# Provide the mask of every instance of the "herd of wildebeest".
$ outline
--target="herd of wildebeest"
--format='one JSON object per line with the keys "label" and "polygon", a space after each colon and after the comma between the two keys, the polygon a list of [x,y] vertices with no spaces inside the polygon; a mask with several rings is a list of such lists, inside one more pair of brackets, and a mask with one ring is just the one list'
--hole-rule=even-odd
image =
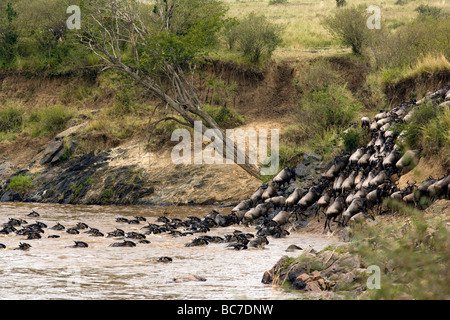
{"label": "herd of wildebeest", "polygon": [[373,218],[374,213],[381,213],[383,200],[389,197],[416,206],[420,206],[420,200],[426,198],[433,200],[444,197],[450,199],[450,172],[441,177],[430,177],[418,185],[415,181],[408,181],[404,188],[398,189],[398,178],[409,171],[418,163],[422,150],[409,150],[402,152],[397,142],[404,140],[405,131],[394,130],[398,124],[407,123],[411,120],[413,113],[425,103],[431,103],[435,106],[450,107],[450,86],[445,86],[418,101],[404,102],[389,111],[380,111],[372,120],[367,117],[361,118],[361,126],[371,137],[370,142],[365,146],[357,148],[353,153],[345,152],[338,156],[326,167],[325,172],[315,180],[309,189],[301,188],[291,189],[296,180],[295,168],[289,167],[283,169],[268,183],[263,185],[249,198],[239,203],[232,211],[238,221],[247,223],[264,216],[263,224],[269,226],[275,224],[282,226],[294,218],[298,220],[313,215],[320,219],[320,215],[325,216],[324,231],[331,230],[331,223],[336,222],[341,226],[346,226],[350,219]]}
{"label": "herd of wildebeest", "polygon": [[[450,107],[450,86],[445,86],[418,101],[413,100],[403,103],[389,111],[381,111],[371,120],[367,117],[361,118],[361,126],[370,136],[370,142],[351,153],[343,152],[325,167],[322,174],[310,180],[310,186],[306,188],[297,187],[296,167],[285,167],[268,183],[263,184],[247,199],[243,200],[233,208],[229,214],[221,214],[215,209],[202,218],[191,216],[184,220],[162,216],[153,223],[148,222],[141,228],[142,232],[125,232],[121,227],[106,234],[95,228],[89,228],[87,224],[80,222],[74,226],[67,228],[59,223],[49,229],[78,235],[82,229],[91,236],[114,238],[123,240],[109,245],[115,247],[135,247],[136,243],[143,244],[151,243],[145,235],[164,233],[174,236],[196,235],[185,247],[206,245],[210,243],[227,243],[228,248],[238,250],[264,247],[268,242],[267,237],[283,237],[289,234],[286,225],[295,226],[315,216],[319,222],[322,215],[325,219],[323,231],[332,231],[332,223],[344,227],[352,220],[371,218],[376,214],[381,214],[384,199],[391,198],[413,206],[421,206],[421,199],[429,199],[450,198],[450,172],[441,177],[430,177],[419,184],[409,180],[404,188],[398,189],[398,178],[413,169],[419,160],[422,150],[409,150],[402,152],[397,143],[403,139],[405,132],[393,129],[399,124],[410,121],[413,114],[426,101],[445,107]],[[25,236],[27,240],[39,239],[47,226],[41,222],[29,224],[24,219],[10,218],[0,230],[0,235],[12,233]],[[231,226],[236,224],[253,225],[257,228],[255,234],[237,230],[222,237],[207,235],[211,228]],[[132,219],[121,217],[116,218],[116,223],[131,224],[139,224],[147,222],[144,217],[137,216]],[[80,248],[88,247],[87,242],[76,241],[71,247]],[[32,246],[27,243],[20,243],[16,249],[27,250]],[[40,215],[33,211],[27,217],[35,217]],[[170,261],[170,257],[161,257],[162,262]],[[47,237],[59,237],[56,233]],[[6,247],[0,243],[0,249]]]}

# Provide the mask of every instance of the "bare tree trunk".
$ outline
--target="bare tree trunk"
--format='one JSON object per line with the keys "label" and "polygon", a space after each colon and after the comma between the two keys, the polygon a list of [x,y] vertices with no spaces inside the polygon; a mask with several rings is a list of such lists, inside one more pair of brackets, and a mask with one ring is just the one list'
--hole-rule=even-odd
{"label": "bare tree trunk", "polygon": [[[163,86],[157,83],[159,78],[141,67],[140,50],[146,46],[147,40],[154,36],[152,29],[147,27],[136,10],[136,5],[135,1],[115,0],[93,2],[88,5],[91,13],[82,31],[78,34],[80,41],[84,44],[105,63],[104,69],[114,69],[125,73],[158,97],[184,119],[183,121],[173,117],[167,117],[161,120],[172,120],[195,129],[194,121],[202,120],[202,135],[209,129],[217,129],[222,133],[224,150],[226,150],[226,146],[233,143],[234,147],[234,153],[232,161],[234,162],[234,156],[240,153],[244,155],[245,164],[237,164],[251,175],[260,179],[260,169],[258,165],[250,163],[247,154],[238,149],[237,145],[226,136],[224,131],[208,113],[203,109],[193,85],[184,74],[183,69],[174,62],[164,61],[161,70],[165,73],[164,77],[171,85],[170,92],[164,90]],[[180,4],[175,1],[157,1],[161,5],[155,8],[150,17],[156,27],[167,32],[171,32],[171,21],[175,8]],[[133,62],[124,62],[122,52],[124,45],[130,46],[133,53]],[[221,154],[225,159],[226,155]]]}

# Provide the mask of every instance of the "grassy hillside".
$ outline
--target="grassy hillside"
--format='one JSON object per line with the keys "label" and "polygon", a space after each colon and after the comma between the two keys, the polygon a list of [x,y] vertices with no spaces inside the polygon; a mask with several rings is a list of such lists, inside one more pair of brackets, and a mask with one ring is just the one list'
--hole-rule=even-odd
{"label": "grassy hillside", "polygon": [[[251,61],[240,46],[229,47],[230,30],[227,23],[219,34],[219,41],[204,54],[206,63],[198,68],[195,79],[196,87],[207,111],[224,127],[260,125],[267,123],[282,129],[281,144],[281,165],[295,165],[306,150],[313,149],[330,159],[337,148],[343,146],[341,131],[364,115],[372,116],[380,110],[393,107],[404,99],[420,98],[428,91],[448,83],[450,76],[450,33],[449,4],[444,1],[425,1],[389,0],[381,3],[381,30],[368,30],[364,23],[355,25],[352,32],[363,37],[361,52],[357,54],[330,29],[331,24],[343,29],[356,18],[367,18],[365,10],[372,2],[363,0],[348,1],[346,6],[337,9],[335,0],[310,2],[298,0],[268,1],[224,1],[229,19],[251,38],[263,29],[275,36],[269,50],[255,61]],[[133,137],[146,135],[148,117],[158,103],[142,88],[114,71],[101,72],[101,61],[78,42],[74,34],[65,28],[66,0],[21,0],[17,1],[3,1],[0,5],[0,31],[1,35],[0,66],[2,77],[0,97],[0,140],[14,141],[18,137],[38,138],[52,136],[70,120],[87,114],[91,121],[86,130],[90,133],[106,135],[107,139],[100,147],[110,147]],[[158,125],[148,139],[148,147],[156,149],[167,144],[171,131],[179,124],[164,122]],[[98,146],[94,140],[80,145],[81,153]],[[251,13],[257,15],[256,25],[244,24]],[[154,119],[168,115],[166,110],[152,115]],[[154,4],[149,0],[145,9]],[[91,115],[92,109],[100,109]]]}

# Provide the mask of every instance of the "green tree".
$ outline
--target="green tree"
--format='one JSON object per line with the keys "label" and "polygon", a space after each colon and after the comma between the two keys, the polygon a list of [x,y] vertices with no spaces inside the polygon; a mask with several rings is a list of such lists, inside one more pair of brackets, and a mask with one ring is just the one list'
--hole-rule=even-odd
{"label": "green tree", "polygon": [[370,37],[370,30],[367,28],[366,23],[369,16],[365,11],[365,8],[361,6],[356,7],[351,7],[339,8],[334,15],[325,18],[322,23],[327,30],[333,35],[340,39],[343,45],[352,47],[352,52],[359,55],[362,54],[363,47],[366,45]]}
{"label": "green tree", "polygon": [[[222,2],[215,0],[157,0],[151,3],[146,3],[133,0],[94,0],[88,2],[84,8],[82,29],[77,33],[81,42],[102,60],[103,69],[112,69],[122,72],[141,85],[162,101],[162,106],[169,106],[181,117],[169,116],[153,122],[153,126],[162,121],[175,121],[187,126],[194,128],[194,121],[202,120],[202,133],[209,129],[217,129],[222,133],[224,150],[229,143],[234,145],[235,154],[241,153],[230,139],[226,138],[225,132],[204,109],[193,86],[191,75],[202,56],[218,42],[218,35],[224,24],[226,10]],[[259,166],[250,164],[248,160],[241,167],[253,176],[259,176]]]}
{"label": "green tree", "polygon": [[267,17],[261,14],[257,14],[252,12],[243,19],[236,25],[237,31],[237,40],[238,48],[249,61],[253,63],[259,63],[263,56],[270,57],[272,53],[282,42],[281,33],[283,27],[270,22]]}
{"label": "green tree", "polygon": [[13,6],[11,2],[0,4],[0,58],[6,62],[8,62],[13,59],[16,52],[17,47],[18,35],[15,27],[13,23],[17,16],[17,13]]}

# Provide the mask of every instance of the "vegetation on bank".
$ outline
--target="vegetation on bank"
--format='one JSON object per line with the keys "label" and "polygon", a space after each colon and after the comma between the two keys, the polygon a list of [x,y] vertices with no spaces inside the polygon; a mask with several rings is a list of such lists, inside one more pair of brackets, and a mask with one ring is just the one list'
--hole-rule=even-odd
{"label": "vegetation on bank", "polygon": [[[290,116],[291,124],[283,129],[280,148],[280,168],[296,165],[305,151],[314,150],[329,161],[340,148],[350,152],[368,140],[368,134],[358,126],[362,115],[372,116],[380,110],[393,107],[385,93],[386,87],[410,78],[425,79],[438,71],[450,71],[450,21],[447,8],[438,2],[431,5],[422,1],[385,1],[382,5],[382,29],[368,30],[365,24],[368,14],[364,11],[371,1],[321,1],[305,3],[299,0],[271,0],[266,1],[239,1],[227,3],[229,8],[218,32],[218,38],[202,53],[203,57],[230,61],[243,70],[264,70],[276,62],[287,61],[297,69],[292,85],[295,89],[295,108]],[[63,0],[0,1],[0,70],[5,74],[22,74],[28,77],[73,77],[73,81],[60,93],[56,103],[34,103],[22,96],[12,99],[6,94],[0,98],[0,140],[14,141],[19,135],[34,137],[51,137],[65,128],[69,121],[79,122],[90,119],[84,134],[102,133],[116,143],[147,132],[148,147],[158,151],[170,141],[171,132],[182,124],[164,120],[149,129],[149,117],[162,118],[173,115],[162,105],[156,113],[155,102],[146,90],[113,71],[102,71],[102,60],[79,43],[79,39],[65,26],[67,2]],[[350,249],[353,253],[363,256],[366,264],[383,266],[382,289],[367,292],[367,298],[448,298],[448,264],[449,258],[448,217],[439,216],[439,211],[426,215],[414,209],[389,203],[389,208],[398,211],[398,220],[361,227],[357,224],[352,227],[353,240]],[[426,102],[414,113],[410,122],[393,130],[405,131],[404,149],[422,149],[423,153],[450,169],[450,113],[448,107],[434,107]],[[201,96],[205,111],[223,128],[232,128],[253,120],[243,116],[244,111],[235,107],[241,84],[236,81],[204,74],[198,70],[201,88],[206,94]],[[362,82],[352,88],[345,71],[340,70],[329,60],[336,57],[359,67],[366,73]],[[31,187],[29,178],[18,175],[10,180],[9,188],[20,193]],[[103,147],[102,140],[94,137],[80,142],[78,152],[83,153]],[[180,48],[177,37],[168,37],[164,43],[167,49]],[[75,198],[91,180],[72,185]],[[115,195],[109,188],[103,194],[106,203]],[[413,92],[409,98],[421,99],[425,92]],[[131,59],[133,53],[125,46],[122,53]],[[185,46],[182,53],[188,55],[196,48]],[[88,78],[95,78],[95,85],[83,81]],[[352,130],[342,132],[353,123],[358,123]],[[150,64],[151,57],[146,56],[143,62]],[[97,105],[103,98],[108,102]]]}
{"label": "vegetation on bank", "polygon": [[448,285],[450,279],[448,271],[450,259],[450,253],[449,248],[450,242],[448,222],[450,212],[449,201],[443,200],[433,205],[424,212],[398,202],[386,201],[387,208],[396,212],[396,214],[376,224],[354,225],[350,232],[354,232],[349,251],[363,258],[365,266],[375,265],[380,267],[381,271],[380,289],[368,290],[363,297],[369,299],[413,299],[417,300],[446,299],[450,298],[450,289]]}

